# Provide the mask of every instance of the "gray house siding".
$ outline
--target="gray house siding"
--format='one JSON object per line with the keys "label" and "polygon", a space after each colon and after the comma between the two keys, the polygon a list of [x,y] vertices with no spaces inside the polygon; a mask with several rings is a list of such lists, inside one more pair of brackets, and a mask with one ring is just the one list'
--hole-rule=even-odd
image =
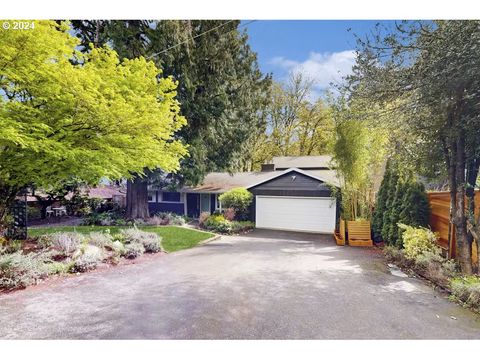
{"label": "gray house siding", "polygon": [[332,196],[332,192],[329,186],[323,182],[300,173],[293,171],[248,189],[251,192],[255,195],[289,196],[323,197],[328,197]]}
{"label": "gray house siding", "polygon": [[250,220],[255,221],[256,200],[255,195],[279,196],[288,196],[311,197],[332,197],[333,193],[329,186],[323,182],[300,173],[293,171],[286,174],[248,189],[254,196],[250,209]]}

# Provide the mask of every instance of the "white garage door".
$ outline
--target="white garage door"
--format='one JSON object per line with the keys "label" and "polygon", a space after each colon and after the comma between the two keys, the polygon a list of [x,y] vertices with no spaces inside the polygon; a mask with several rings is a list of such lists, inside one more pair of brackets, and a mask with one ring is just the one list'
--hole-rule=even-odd
{"label": "white garage door", "polygon": [[334,198],[294,197],[256,196],[256,228],[286,230],[325,233],[333,233],[335,228],[336,210],[336,202]]}

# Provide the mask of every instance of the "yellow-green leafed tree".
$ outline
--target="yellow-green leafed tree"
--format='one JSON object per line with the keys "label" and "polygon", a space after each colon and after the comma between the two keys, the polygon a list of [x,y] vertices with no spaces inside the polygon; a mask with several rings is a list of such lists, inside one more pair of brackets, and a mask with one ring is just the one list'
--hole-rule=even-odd
{"label": "yellow-green leafed tree", "polygon": [[167,171],[175,171],[179,165],[179,161],[187,152],[186,147],[175,139],[175,132],[186,124],[186,119],[179,115],[179,104],[176,100],[176,83],[169,78],[160,78],[161,72],[153,63],[141,58],[120,61],[116,53],[108,48],[97,48],[83,54],[75,50],[79,40],[69,34],[69,23],[58,24],[52,21],[36,21],[32,30],[0,30],[0,129],[0,221],[4,218],[6,210],[20,188],[29,185],[41,186],[54,185],[74,176],[92,184],[104,177],[115,179],[159,167]]}

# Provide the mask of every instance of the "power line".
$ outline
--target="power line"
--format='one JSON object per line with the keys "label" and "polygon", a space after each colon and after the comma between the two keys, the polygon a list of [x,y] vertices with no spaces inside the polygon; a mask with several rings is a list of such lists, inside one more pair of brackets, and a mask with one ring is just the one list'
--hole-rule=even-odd
{"label": "power line", "polygon": [[[229,20],[217,26],[204,32],[199,34],[192,37],[192,41],[208,33],[223,27],[228,24],[236,20]],[[151,58],[167,52],[170,50],[182,45],[190,41],[190,39],[184,41],[171,46],[168,48],[161,51],[157,53],[155,53],[147,57],[147,59],[151,59]],[[251,20],[247,22],[237,27],[237,28],[241,28],[246,26],[258,20]],[[221,35],[224,35],[236,29],[232,29],[232,30],[226,32]]]}

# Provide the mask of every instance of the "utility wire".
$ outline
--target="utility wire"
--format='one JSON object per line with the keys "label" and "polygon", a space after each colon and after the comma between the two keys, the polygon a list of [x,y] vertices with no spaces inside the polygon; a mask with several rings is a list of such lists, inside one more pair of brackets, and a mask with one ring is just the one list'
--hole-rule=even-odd
{"label": "utility wire", "polygon": [[[228,24],[236,20],[228,20],[228,21],[195,36],[190,39],[194,40],[208,33],[223,27]],[[190,41],[189,39],[171,46],[170,47],[159,52],[153,54],[148,57],[147,58],[147,59],[151,59],[151,58],[167,52],[170,50],[182,45]],[[246,26],[258,20],[251,20],[237,27],[241,28]],[[224,35],[236,29],[232,29],[232,30],[226,32],[221,35]]]}

